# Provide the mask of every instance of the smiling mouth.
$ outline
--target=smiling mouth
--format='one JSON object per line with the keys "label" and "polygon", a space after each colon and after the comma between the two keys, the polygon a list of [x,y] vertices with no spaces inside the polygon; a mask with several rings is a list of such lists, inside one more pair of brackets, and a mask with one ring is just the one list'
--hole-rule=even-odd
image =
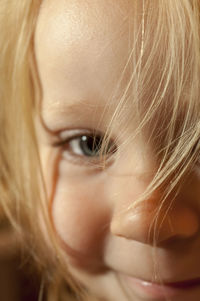
{"label": "smiling mouth", "polygon": [[137,278],[131,277],[126,275],[122,275],[123,280],[132,290],[138,295],[144,298],[149,299],[159,300],[162,299],[166,300],[166,298],[175,298],[196,289],[200,289],[200,278],[191,279],[182,281],[163,282],[158,283],[144,280]]}

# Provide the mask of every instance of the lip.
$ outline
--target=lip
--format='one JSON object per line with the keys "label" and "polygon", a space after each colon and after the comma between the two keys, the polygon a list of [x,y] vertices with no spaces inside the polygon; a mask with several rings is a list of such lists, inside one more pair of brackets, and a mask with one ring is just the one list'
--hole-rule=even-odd
{"label": "lip", "polygon": [[130,288],[138,295],[143,298],[156,300],[165,300],[168,298],[175,298],[180,297],[185,294],[200,288],[200,278],[191,279],[182,281],[176,281],[162,282],[158,283],[145,280],[125,275],[122,275],[123,280],[127,283]]}

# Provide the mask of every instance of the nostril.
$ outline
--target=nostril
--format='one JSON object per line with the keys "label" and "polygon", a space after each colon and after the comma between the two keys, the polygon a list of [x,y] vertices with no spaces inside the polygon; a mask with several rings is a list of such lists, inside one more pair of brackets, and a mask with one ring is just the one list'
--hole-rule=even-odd
{"label": "nostril", "polygon": [[154,241],[154,244],[158,245],[170,243],[179,242],[192,239],[198,233],[200,224],[198,216],[194,210],[184,206],[176,207],[170,210],[167,214],[161,211],[157,217],[151,224],[149,229],[149,233],[148,240],[150,241]]}
{"label": "nostril", "polygon": [[198,214],[192,209],[188,207],[184,206],[176,206],[168,211],[168,215],[164,210],[159,212],[159,214],[156,214],[155,206],[154,208],[141,207],[142,210],[130,211],[123,212],[113,216],[110,227],[110,232],[114,235],[126,238],[126,239],[138,241],[146,244],[155,245],[160,245],[188,240],[192,238],[196,235],[199,230],[199,224]]}
{"label": "nostril", "polygon": [[184,206],[180,206],[172,209],[172,210],[167,217],[168,223],[171,226],[167,228],[171,230],[171,235],[169,231],[169,238],[171,237],[178,236],[183,239],[184,238],[189,238],[195,236],[196,234],[199,230],[199,219],[198,215],[192,208]]}

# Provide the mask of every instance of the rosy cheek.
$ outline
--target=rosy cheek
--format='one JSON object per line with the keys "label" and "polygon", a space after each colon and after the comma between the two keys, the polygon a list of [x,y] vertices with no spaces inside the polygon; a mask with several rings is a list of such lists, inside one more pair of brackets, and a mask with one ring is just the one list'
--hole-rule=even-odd
{"label": "rosy cheek", "polygon": [[82,177],[81,175],[76,177],[71,174],[66,176],[60,168],[57,183],[52,203],[52,217],[55,229],[64,246],[65,249],[69,256],[79,261],[88,259],[93,261],[95,260],[99,261],[103,254],[104,243],[109,224],[110,212],[106,197],[106,189],[104,186],[105,181],[100,179],[99,176],[88,176]]}

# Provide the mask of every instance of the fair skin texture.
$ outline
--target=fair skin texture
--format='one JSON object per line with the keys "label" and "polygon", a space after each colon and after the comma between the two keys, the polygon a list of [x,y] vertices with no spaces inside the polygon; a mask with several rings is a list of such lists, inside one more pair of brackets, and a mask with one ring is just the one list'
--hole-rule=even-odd
{"label": "fair skin texture", "polygon": [[[114,101],[108,105],[108,100],[114,92],[128,57],[128,14],[132,9],[132,1],[112,0],[64,1],[45,0],[43,4],[36,29],[35,42],[36,59],[43,93],[41,108],[41,124],[39,124],[39,144],[45,181],[49,198],[53,225],[66,253],[66,260],[73,276],[100,299],[108,301],[128,301],[157,300],[150,295],[131,286],[125,276],[129,276],[148,281],[176,282],[200,277],[199,250],[200,245],[199,230],[199,175],[194,172],[190,176],[190,182],[186,183],[174,201],[174,205],[166,217],[162,210],[157,225],[159,229],[156,239],[156,247],[153,246],[153,235],[148,231],[154,214],[160,203],[161,193],[157,190],[149,198],[130,210],[125,211],[144,191],[152,178],[158,163],[154,154],[153,146],[146,143],[145,133],[137,136],[128,144],[123,145],[137,125],[134,119],[128,128],[123,131],[123,123],[116,123],[112,135],[111,144],[117,144],[117,151],[104,169],[98,168],[98,157],[96,161],[84,155],[75,138],[62,147],[55,144],[68,138],[87,136],[93,132],[104,133],[120,97],[120,90]],[[195,288],[170,299],[176,301],[196,301],[200,296],[200,288]],[[126,86],[129,74],[127,73],[122,82],[122,90]],[[153,255],[155,251],[156,257],[156,269]],[[159,300],[165,300],[163,295]]]}

